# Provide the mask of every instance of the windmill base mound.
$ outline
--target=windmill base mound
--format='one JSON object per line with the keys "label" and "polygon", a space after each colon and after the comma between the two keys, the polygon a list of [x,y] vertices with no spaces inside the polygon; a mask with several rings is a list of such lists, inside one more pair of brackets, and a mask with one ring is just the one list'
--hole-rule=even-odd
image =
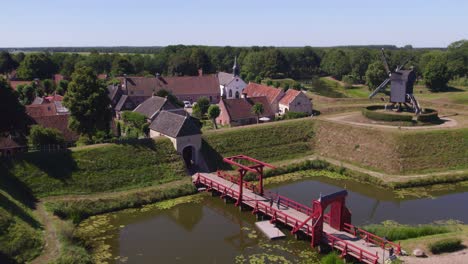
{"label": "windmill base mound", "polygon": [[388,125],[403,126],[417,126],[438,125],[442,122],[438,116],[438,112],[433,109],[424,109],[421,114],[416,115],[414,112],[410,112],[403,108],[399,112],[395,109],[388,108],[384,105],[372,105],[362,109],[362,116],[372,121]]}

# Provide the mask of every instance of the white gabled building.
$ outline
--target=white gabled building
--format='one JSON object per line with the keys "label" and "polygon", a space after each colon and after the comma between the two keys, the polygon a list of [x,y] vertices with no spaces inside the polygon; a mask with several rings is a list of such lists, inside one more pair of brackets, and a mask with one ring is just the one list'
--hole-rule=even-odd
{"label": "white gabled building", "polygon": [[237,57],[235,60],[233,67],[233,73],[219,72],[217,76],[219,81],[221,97],[227,99],[241,98],[242,93],[244,89],[247,85],[239,76],[240,68],[237,63]]}

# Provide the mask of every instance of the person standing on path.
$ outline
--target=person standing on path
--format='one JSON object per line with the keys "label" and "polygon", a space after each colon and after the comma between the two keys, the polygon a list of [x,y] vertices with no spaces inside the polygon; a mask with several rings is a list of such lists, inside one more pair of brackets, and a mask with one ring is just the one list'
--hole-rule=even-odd
{"label": "person standing on path", "polygon": [[270,198],[269,204],[270,202],[270,207],[272,207],[273,203],[273,198]]}
{"label": "person standing on path", "polygon": [[277,208],[280,209],[280,198],[278,195],[277,202]]}

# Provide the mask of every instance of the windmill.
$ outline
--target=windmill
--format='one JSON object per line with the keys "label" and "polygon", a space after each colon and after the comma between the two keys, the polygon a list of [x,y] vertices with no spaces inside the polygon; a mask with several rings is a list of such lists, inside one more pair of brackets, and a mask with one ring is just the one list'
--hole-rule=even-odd
{"label": "windmill", "polygon": [[413,94],[413,86],[416,79],[416,76],[413,69],[409,70],[402,70],[405,64],[406,64],[410,61],[411,57],[406,60],[400,65],[392,72],[389,67],[387,61],[384,51],[384,49],[381,50],[382,56],[382,60],[386,71],[389,77],[380,84],[369,96],[369,98],[374,97],[377,93],[381,91],[386,87],[389,82],[391,83],[390,88],[390,100],[393,109],[397,103],[398,105],[397,110],[402,112],[402,103],[409,110],[417,114],[421,114],[421,109],[419,104]]}

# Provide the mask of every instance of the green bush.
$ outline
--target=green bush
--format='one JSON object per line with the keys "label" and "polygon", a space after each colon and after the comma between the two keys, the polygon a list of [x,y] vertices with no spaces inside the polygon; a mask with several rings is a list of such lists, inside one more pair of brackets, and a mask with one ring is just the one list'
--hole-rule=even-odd
{"label": "green bush", "polygon": [[288,119],[294,119],[303,118],[309,116],[307,113],[300,112],[296,112],[290,111],[288,112],[283,115],[283,119],[287,120]]}
{"label": "green bush", "polygon": [[46,128],[40,125],[33,125],[30,129],[28,139],[29,144],[33,145],[34,146],[39,147],[43,145],[62,145],[64,142],[64,138],[62,134],[59,130],[52,128]]}
{"label": "green bush", "polygon": [[393,122],[397,121],[404,122],[412,122],[413,116],[410,114],[396,114],[392,112],[378,112],[375,110],[379,110],[384,109],[384,106],[376,105],[372,105],[374,106],[369,106],[365,108],[362,110],[362,114],[366,117],[373,120],[380,121],[384,121]]}
{"label": "green bush", "polygon": [[333,252],[334,253],[330,253],[323,257],[320,262],[322,264],[344,264],[344,262],[337,253]]}
{"label": "green bush", "polygon": [[437,234],[446,233],[453,231],[453,229],[449,226],[430,224],[413,226],[400,224],[393,221],[386,221],[381,224],[366,225],[362,228],[368,231],[381,237],[387,237],[390,241],[402,240]]}
{"label": "green bush", "polygon": [[447,252],[452,252],[457,251],[464,248],[461,239],[455,238],[448,238],[446,239],[440,240],[433,243],[429,244],[429,250],[434,254],[439,254]]}

